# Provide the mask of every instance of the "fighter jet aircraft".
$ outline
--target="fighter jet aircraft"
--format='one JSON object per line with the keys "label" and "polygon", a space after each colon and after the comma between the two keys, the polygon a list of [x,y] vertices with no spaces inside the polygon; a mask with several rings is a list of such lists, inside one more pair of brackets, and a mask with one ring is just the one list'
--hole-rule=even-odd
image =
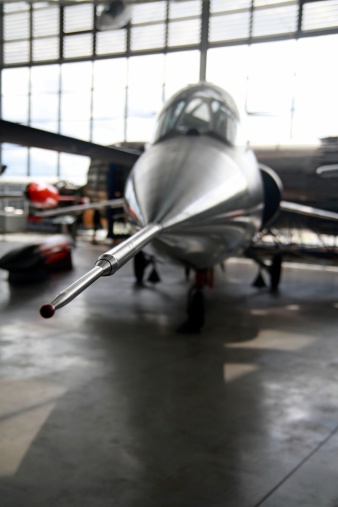
{"label": "fighter jet aircraft", "polygon": [[[100,277],[112,275],[130,259],[135,258],[136,277],[141,282],[148,258],[159,258],[172,261],[195,273],[195,282],[188,295],[187,319],[178,330],[182,332],[197,332],[204,326],[204,303],[203,288],[207,285],[212,285],[212,271],[215,266],[224,262],[229,257],[248,255],[271,274],[271,284],[277,286],[280,274],[281,257],[274,255],[272,265],[267,265],[254,251],[254,241],[258,233],[266,230],[281,210],[338,221],[338,214],[282,201],[283,188],[279,176],[268,167],[260,165],[242,132],[239,112],[231,96],[224,90],[207,82],[188,86],[174,95],[165,105],[159,116],[153,140],[145,151],[135,162],[128,178],[124,194],[124,210],[134,233],[126,240],[99,257],[94,268],[62,292],[49,304],[43,305],[40,311],[43,317],[49,318]],[[115,150],[115,154],[128,165],[133,155],[128,153],[128,163],[123,158],[123,150]],[[105,148],[105,156],[111,157]],[[112,151],[111,160],[115,157]]]}

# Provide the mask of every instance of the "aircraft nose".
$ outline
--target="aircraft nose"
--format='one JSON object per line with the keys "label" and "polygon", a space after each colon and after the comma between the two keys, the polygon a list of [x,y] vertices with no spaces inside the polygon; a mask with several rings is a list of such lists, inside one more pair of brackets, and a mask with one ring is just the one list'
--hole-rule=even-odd
{"label": "aircraft nose", "polygon": [[232,200],[232,206],[235,197],[239,198],[246,190],[246,181],[236,162],[224,146],[221,150],[219,141],[203,136],[184,136],[176,138],[168,139],[152,146],[144,154],[135,165],[130,179],[126,188],[126,199],[131,205],[141,225],[152,222],[161,223],[164,227],[171,226],[192,216],[199,216],[208,209],[222,204],[224,212],[225,201]]}
{"label": "aircraft nose", "polygon": [[129,209],[133,209],[138,225],[145,226],[150,223],[157,223],[161,225],[161,233],[150,246],[156,254],[183,262],[197,269],[203,269],[216,264],[235,253],[244,249],[260,226],[262,213],[262,187],[257,165],[253,154],[244,149],[237,149],[224,144],[214,138],[204,135],[197,136],[193,135],[166,139],[150,147],[135,165],[128,183],[125,195]]}

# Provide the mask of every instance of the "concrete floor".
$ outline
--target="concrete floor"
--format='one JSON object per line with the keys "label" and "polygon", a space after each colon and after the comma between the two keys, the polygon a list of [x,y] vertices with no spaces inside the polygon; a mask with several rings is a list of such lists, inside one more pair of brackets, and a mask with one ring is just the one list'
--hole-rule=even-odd
{"label": "concrete floor", "polygon": [[[215,289],[207,292],[207,323],[201,335],[179,335],[173,330],[183,320],[187,286],[182,269],[167,266],[159,267],[163,283],[139,289],[133,285],[132,265],[128,264],[113,277],[101,279],[68,306],[58,311],[53,319],[43,321],[38,312],[39,307],[93,266],[96,258],[108,248],[81,241],[72,255],[77,266],[72,272],[55,274],[43,285],[10,288],[5,270],[0,274],[0,507],[107,507],[219,507],[298,507],[338,506],[338,270],[307,266],[286,267],[280,293],[274,296],[250,286],[257,269],[249,262],[229,262],[226,273],[218,272]],[[0,252],[8,250],[19,237],[8,236],[0,245]]]}

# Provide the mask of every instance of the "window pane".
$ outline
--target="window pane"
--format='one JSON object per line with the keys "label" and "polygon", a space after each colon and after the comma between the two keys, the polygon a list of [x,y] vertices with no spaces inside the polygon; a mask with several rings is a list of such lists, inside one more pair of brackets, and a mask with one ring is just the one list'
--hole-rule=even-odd
{"label": "window pane", "polygon": [[201,23],[200,19],[173,21],[169,23],[168,34],[168,47],[187,45],[198,44],[200,40]]}
{"label": "window pane", "polygon": [[33,39],[32,44],[32,53],[33,51],[32,57],[33,61],[46,61],[55,60],[59,58],[59,37],[47,37],[45,38],[37,39]]}
{"label": "window pane", "polygon": [[129,69],[128,80],[129,84],[128,93],[128,116],[139,116],[151,118],[156,116],[162,105],[164,73],[164,55],[153,55],[151,56],[134,57],[129,59]]}
{"label": "window pane", "polygon": [[93,120],[93,142],[100,144],[106,145],[110,145],[115,143],[124,141],[124,121],[118,120]]}
{"label": "window pane", "polygon": [[90,159],[86,157],[63,153],[60,153],[60,178],[75,183],[73,184],[83,185],[86,183],[88,170],[89,169]]}
{"label": "window pane", "polygon": [[199,81],[199,51],[188,51],[184,52],[180,52],[170,53],[166,55],[165,70],[165,101],[169,98],[177,91],[186,85],[195,83]]}
{"label": "window pane", "polygon": [[124,58],[113,58],[115,59],[103,60],[94,62],[93,74],[94,80],[94,90],[100,91],[103,93],[108,93],[113,92],[118,89],[125,89],[127,82],[127,60]]}
{"label": "window pane", "polygon": [[330,135],[337,135],[338,100],[337,96],[338,82],[338,75],[337,66],[332,64],[333,48],[338,47],[338,34],[328,36],[302,39],[297,42],[298,52],[298,69],[296,79],[295,114],[295,135],[303,135],[323,137]]}
{"label": "window pane", "polygon": [[87,56],[91,56],[93,53],[93,36],[92,32],[87,34],[83,34],[68,36],[64,37],[64,58],[77,58]]}
{"label": "window pane", "polygon": [[119,59],[96,61],[94,64],[94,79],[93,102],[93,118],[98,119],[106,119],[119,118],[123,120],[125,115],[126,95],[127,69],[127,60],[124,58]]}
{"label": "window pane", "polygon": [[4,63],[7,64],[24,63],[29,61],[30,47],[29,40],[22,41],[14,42],[9,42],[4,44]]}
{"label": "window pane", "polygon": [[31,123],[42,121],[51,121],[57,122],[58,118],[59,102],[59,96],[50,94],[41,94],[37,95],[32,95],[31,100]]}
{"label": "window pane", "polygon": [[169,2],[169,18],[171,19],[180,18],[184,18],[194,16],[200,16],[202,12],[202,2],[199,0],[181,1],[179,2]]}
{"label": "window pane", "polygon": [[249,74],[248,87],[247,108],[248,112],[265,112],[286,114],[290,114],[292,103],[294,84],[295,60],[295,51],[296,45],[295,41],[285,41],[265,44],[258,44],[250,46],[249,55]]}
{"label": "window pane", "polygon": [[2,113],[3,119],[10,121],[22,123],[27,124],[28,122],[28,96],[4,96],[2,99]]}
{"label": "window pane", "polygon": [[59,16],[60,10],[58,6],[52,6],[48,8],[38,9],[33,9],[33,36],[38,37],[54,35],[58,35],[59,31]]}
{"label": "window pane", "polygon": [[160,48],[164,47],[165,41],[165,23],[160,23],[158,24],[139,26],[133,27],[131,33],[131,50],[136,51],[147,49]]}
{"label": "window pane", "polygon": [[209,50],[207,56],[207,80],[223,88],[231,94],[240,110],[244,112],[246,100],[246,85],[248,66],[249,51],[248,46],[234,46],[236,47],[219,48]]}
{"label": "window pane", "polygon": [[8,13],[22,11],[28,11],[30,7],[28,2],[24,1],[17,1],[19,2],[6,3],[5,2],[3,7],[6,14]]}
{"label": "window pane", "polygon": [[220,15],[211,15],[210,20],[209,41],[211,42],[233,40],[243,39],[248,38],[250,25],[250,11],[243,11],[243,12]]}
{"label": "window pane", "polygon": [[253,18],[253,37],[276,34],[291,33],[296,32],[298,19],[298,5],[296,3],[286,6],[255,10]]}
{"label": "window pane", "polygon": [[283,141],[290,138],[291,126],[291,121],[290,117],[274,117],[250,116],[246,118],[246,133],[251,143],[265,143]]}
{"label": "window pane", "polygon": [[7,165],[6,176],[10,177],[13,176],[27,176],[28,164],[28,149],[20,146],[15,146],[11,144],[3,143],[2,146],[2,163]]}
{"label": "window pane", "polygon": [[32,67],[31,72],[31,90],[32,94],[38,94],[38,95],[46,93],[58,93],[59,89],[59,83],[60,65],[49,65],[47,66],[36,66]]}
{"label": "window pane", "polygon": [[30,175],[38,177],[48,177],[57,176],[58,157],[57,153],[50,150],[46,150],[37,148],[30,148]]}
{"label": "window pane", "polygon": [[129,89],[128,96],[128,116],[155,117],[161,108],[163,103],[162,98],[162,88],[152,88],[144,91],[144,93],[140,98],[140,94],[137,89],[134,87]]}
{"label": "window pane", "polygon": [[330,27],[338,27],[338,0],[324,0],[311,3],[305,3],[303,8],[302,30],[309,30],[324,29]]}
{"label": "window pane", "polygon": [[25,39],[29,38],[30,33],[30,29],[29,18],[30,15],[28,11],[24,12],[18,12],[5,15],[4,20],[4,40],[8,41],[13,40]]}
{"label": "window pane", "polygon": [[108,94],[103,94],[101,90],[94,91],[93,96],[93,118],[100,119],[117,118],[124,119],[125,114],[125,110],[126,94],[125,88],[119,89],[112,90],[112,92]]}
{"label": "window pane", "polygon": [[152,138],[155,127],[155,118],[149,118],[129,117],[127,120],[127,130],[126,141],[135,141],[148,142]]}
{"label": "window pane", "polygon": [[66,93],[61,96],[61,116],[62,120],[75,120],[73,121],[82,120],[89,120],[90,116],[90,111],[91,97],[89,93],[85,94],[81,93],[77,94]]}
{"label": "window pane", "polygon": [[[138,83],[142,83],[143,87],[150,86],[159,86],[163,84],[164,74],[164,55],[160,54],[161,55],[139,56],[133,57],[129,59],[128,78],[128,82],[130,86],[138,86]],[[141,96],[144,89],[140,89]]]}
{"label": "window pane", "polygon": [[135,4],[132,7],[132,23],[134,24],[147,23],[151,22],[164,20],[166,15],[166,6],[164,1],[155,2]]}
{"label": "window pane", "polygon": [[64,9],[64,31],[67,33],[78,31],[93,30],[93,18],[94,20],[93,4],[86,4],[67,6]]}
{"label": "window pane", "polygon": [[18,68],[16,69],[4,69],[1,74],[2,82],[2,91],[3,95],[21,95],[28,94],[29,88],[29,68]]}
{"label": "window pane", "polygon": [[61,69],[62,79],[62,92],[73,92],[75,93],[83,91],[88,91],[91,89],[92,81],[92,62],[82,62],[80,63],[71,63],[62,65]]}
{"label": "window pane", "polygon": [[125,52],[127,48],[127,31],[124,29],[114,30],[103,32],[97,32],[96,37],[96,54],[98,55],[113,54]]}
{"label": "window pane", "polygon": [[26,124],[28,121],[28,102],[29,80],[29,68],[19,68],[17,69],[6,69],[2,71],[2,117],[7,120]]}

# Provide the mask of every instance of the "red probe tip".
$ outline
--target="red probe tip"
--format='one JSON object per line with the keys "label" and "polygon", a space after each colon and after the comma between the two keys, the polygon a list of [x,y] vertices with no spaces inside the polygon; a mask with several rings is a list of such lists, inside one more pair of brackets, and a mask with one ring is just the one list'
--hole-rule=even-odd
{"label": "red probe tip", "polygon": [[55,309],[53,305],[49,304],[44,304],[40,309],[40,313],[43,318],[50,318],[54,315],[55,311]]}

